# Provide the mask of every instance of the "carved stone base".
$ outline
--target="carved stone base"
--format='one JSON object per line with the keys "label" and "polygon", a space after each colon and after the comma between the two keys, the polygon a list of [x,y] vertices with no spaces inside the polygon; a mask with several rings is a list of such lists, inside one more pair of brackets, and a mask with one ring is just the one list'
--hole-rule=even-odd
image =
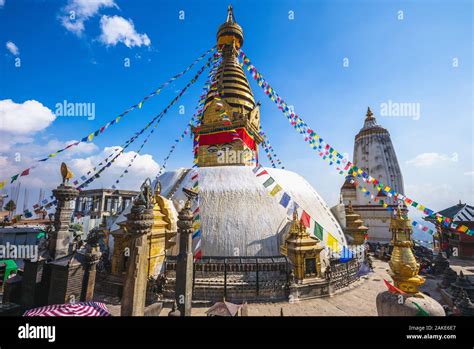
{"label": "carved stone base", "polygon": [[311,299],[315,298],[326,297],[330,295],[330,285],[328,280],[319,278],[306,280],[300,284],[294,284],[289,287],[290,291],[289,300],[290,302],[295,301],[306,299]]}
{"label": "carved stone base", "polygon": [[389,291],[385,291],[378,294],[376,300],[377,311],[379,316],[415,316],[420,313],[418,307],[412,302],[416,303],[431,316],[446,316],[444,309],[437,301],[427,295],[421,294],[421,297],[406,297],[388,292]]}

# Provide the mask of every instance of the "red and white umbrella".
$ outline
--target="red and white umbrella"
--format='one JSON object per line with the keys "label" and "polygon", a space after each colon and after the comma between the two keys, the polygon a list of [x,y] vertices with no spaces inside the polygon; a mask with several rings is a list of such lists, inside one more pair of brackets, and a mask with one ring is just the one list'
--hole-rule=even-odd
{"label": "red and white umbrella", "polygon": [[111,316],[107,308],[104,303],[98,302],[82,302],[78,303],[62,304],[54,305],[50,305],[31,309],[25,312],[23,316],[31,317],[38,316],[46,317],[55,316],[71,316],[86,317],[90,316],[94,317],[101,316]]}

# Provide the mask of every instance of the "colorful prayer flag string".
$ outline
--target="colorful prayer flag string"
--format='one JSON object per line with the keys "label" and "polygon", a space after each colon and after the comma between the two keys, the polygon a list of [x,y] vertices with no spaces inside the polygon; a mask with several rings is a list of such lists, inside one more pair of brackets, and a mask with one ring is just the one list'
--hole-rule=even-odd
{"label": "colorful prayer flag string", "polygon": [[403,201],[406,205],[414,207],[421,211],[428,216],[436,218],[438,222],[459,232],[463,232],[473,236],[474,232],[466,226],[453,223],[451,219],[433,211],[425,206],[420,204],[387,186],[379,182],[364,171],[345,159],[343,155],[334,148],[305,123],[301,117],[294,113],[291,109],[279,95],[275,91],[251,62],[244,52],[241,49],[239,56],[242,60],[242,64],[251,74],[258,84],[264,91],[283,113],[294,128],[298,132],[303,136],[305,141],[325,160],[331,165],[335,164],[337,169],[341,175],[353,174],[354,176],[366,178],[368,183],[378,184],[382,188],[384,193],[388,193],[398,201]]}
{"label": "colorful prayer flag string", "polygon": [[[141,99],[138,103],[132,106],[110,121],[93,132],[82,138],[80,140],[70,144],[65,147],[54,152],[50,154],[44,158],[37,160],[37,162],[44,162],[64,151],[67,150],[84,142],[91,141],[96,137],[103,133],[109,127],[119,122],[121,118],[137,108],[140,109],[145,101],[158,94],[165,87],[178,78],[182,76],[187,72],[193,68],[195,64],[196,64],[207,56],[207,55],[215,50],[215,46],[214,46],[199,57],[186,68],[186,69],[175,75],[157,89]],[[29,175],[30,170],[37,166],[32,166],[15,175],[10,178],[10,185],[14,182],[20,177]],[[0,182],[4,184],[0,188],[1,189],[6,184],[6,180]]]}
{"label": "colorful prayer flag string", "polygon": [[[122,155],[127,148],[142,134],[151,126],[156,122],[154,128],[149,136],[151,135],[169,109],[174,105],[190,86],[194,84],[207,67],[209,67],[212,61],[213,57],[210,57],[207,62],[186,85],[176,97],[169,103],[165,109],[149,121],[147,125],[138,132],[135,133],[130,139],[126,141],[124,146],[122,149],[116,148],[121,150],[116,154],[113,157],[110,161],[101,161],[98,166],[93,169],[95,173],[88,178],[85,175],[81,176],[82,183],[76,186],[76,189],[81,190],[100,177],[100,174],[112,165],[118,157]],[[54,199],[43,206],[40,206],[40,209],[44,208],[49,209],[57,203],[52,195],[51,199]],[[146,139],[140,148],[141,150],[146,142]],[[105,164],[96,171],[97,167],[101,166],[104,162]],[[90,170],[87,174],[88,176],[91,172]],[[105,159],[109,159],[110,155]]]}

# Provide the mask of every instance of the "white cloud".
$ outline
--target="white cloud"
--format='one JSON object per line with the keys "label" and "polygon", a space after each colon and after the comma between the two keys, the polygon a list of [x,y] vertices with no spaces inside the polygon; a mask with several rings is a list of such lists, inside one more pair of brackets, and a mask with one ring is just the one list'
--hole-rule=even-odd
{"label": "white cloud", "polygon": [[[118,154],[113,149],[122,149],[118,146],[107,147],[101,150],[93,143],[82,143],[45,162],[39,162],[34,161],[53,151],[75,142],[74,140],[65,141],[51,140],[45,145],[40,145],[32,142],[15,148],[15,153],[21,154],[21,161],[17,163],[11,154],[0,155],[1,176],[0,181],[22,171],[35,163],[37,167],[30,171],[30,175],[20,178],[22,191],[19,200],[19,207],[23,206],[23,190],[28,188],[30,208],[34,204],[40,189],[44,189],[49,197],[51,190],[57,187],[61,182],[60,167],[61,162],[66,162],[74,174],[73,181],[77,180],[82,183],[80,177],[95,167],[100,168],[99,163],[112,153]],[[153,179],[159,171],[159,166],[150,154],[139,154],[135,159],[132,166],[128,168],[129,172],[123,177],[117,187],[123,189],[138,190],[146,177]],[[114,183],[127,168],[136,152],[130,151],[124,153],[114,161],[111,166],[101,173],[100,178],[96,179],[85,189],[104,188],[111,188]],[[10,194],[12,186],[7,185],[0,193]]]}
{"label": "white cloud", "polygon": [[[464,186],[457,184],[453,185],[445,183],[440,183],[436,184],[432,183],[415,183],[411,184],[405,185],[405,191],[408,197],[420,203],[433,210],[438,211],[449,207],[458,203],[459,199],[463,202],[472,202],[472,197],[474,197],[474,188],[471,186]],[[413,208],[409,208],[412,214],[416,214],[417,210]]]}
{"label": "white cloud", "polygon": [[15,56],[18,56],[19,54],[19,49],[16,44],[11,41],[9,41],[6,43],[6,47],[11,54]]}
{"label": "white cloud", "polygon": [[0,0],[0,8],[4,7],[5,3],[5,0]]}
{"label": "white cloud", "polygon": [[[160,166],[156,163],[151,155],[147,154],[138,154],[134,160],[132,166],[128,168],[128,171],[116,186],[123,189],[137,190],[143,182],[145,178],[149,177],[153,179],[159,171]],[[133,151],[125,152],[116,159],[111,166],[102,173],[100,178],[90,184],[86,189],[99,188],[110,188],[120,176],[127,168],[133,158],[137,153]],[[70,162],[72,168],[77,177],[84,175],[91,169],[99,164],[105,158],[112,153],[117,154],[113,149],[122,149],[118,146],[105,147],[100,153],[84,158],[76,158]]]}
{"label": "white cloud", "polygon": [[463,175],[468,176],[474,176],[474,171],[468,171],[463,173],[465,174]]}
{"label": "white cloud", "polygon": [[54,121],[56,117],[52,111],[36,100],[29,100],[22,103],[16,103],[9,99],[0,100],[0,131],[16,135],[31,135],[31,133],[37,132],[46,128]]}
{"label": "white cloud", "polygon": [[136,46],[149,46],[151,42],[147,34],[141,34],[136,32],[133,22],[130,18],[129,20],[119,16],[112,16],[110,17],[105,15],[101,17],[100,24],[102,33],[99,38],[100,41],[109,46],[109,45],[114,46],[121,42],[130,48]]}
{"label": "white cloud", "polygon": [[440,162],[449,161],[456,162],[457,160],[457,156],[455,153],[451,156],[434,152],[430,153],[423,153],[418,155],[414,158],[405,162],[408,164],[412,164],[417,167],[424,167],[431,166],[435,164]]}
{"label": "white cloud", "polygon": [[63,14],[60,17],[62,25],[69,31],[80,37],[85,30],[84,24],[87,20],[99,14],[99,11],[103,8],[118,7],[113,0],[69,0],[68,4],[62,9]]}

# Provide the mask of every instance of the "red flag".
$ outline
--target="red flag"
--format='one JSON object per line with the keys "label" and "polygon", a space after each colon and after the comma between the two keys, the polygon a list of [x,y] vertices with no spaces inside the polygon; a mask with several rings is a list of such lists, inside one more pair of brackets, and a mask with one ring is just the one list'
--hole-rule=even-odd
{"label": "red flag", "polygon": [[197,261],[195,260],[200,260],[202,256],[202,252],[203,251],[200,250],[196,251],[196,252],[194,256],[194,260]]}
{"label": "red flag", "polygon": [[29,171],[30,169],[29,168],[25,170],[21,173],[20,178],[21,176],[25,176],[29,175]]}
{"label": "red flag", "polygon": [[305,211],[303,209],[303,212],[300,220],[303,225],[307,228],[311,227],[310,226],[310,218],[309,214]]}
{"label": "red flag", "polygon": [[269,173],[265,170],[263,170],[263,171],[259,173],[256,175],[257,177],[265,174],[267,174]]}
{"label": "red flag", "polygon": [[407,295],[406,294],[406,293],[398,288],[389,283],[387,280],[383,279],[385,284],[387,287],[389,292],[395,294]]}

